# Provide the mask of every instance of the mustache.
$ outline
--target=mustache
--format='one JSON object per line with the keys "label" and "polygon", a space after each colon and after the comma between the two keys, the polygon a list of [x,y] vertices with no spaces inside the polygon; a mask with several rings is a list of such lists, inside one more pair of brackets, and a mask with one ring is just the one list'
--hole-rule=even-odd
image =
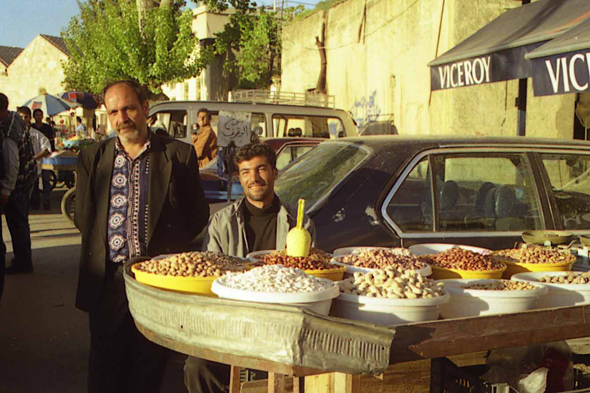
{"label": "mustache", "polygon": [[124,121],[126,122],[117,125],[116,130],[119,131],[122,129],[127,128],[136,128],[136,124],[135,122],[131,120]]}
{"label": "mustache", "polygon": [[250,187],[254,185],[261,186],[265,186],[268,184],[264,181],[262,180],[260,181],[253,181],[248,183],[247,186],[248,187]]}

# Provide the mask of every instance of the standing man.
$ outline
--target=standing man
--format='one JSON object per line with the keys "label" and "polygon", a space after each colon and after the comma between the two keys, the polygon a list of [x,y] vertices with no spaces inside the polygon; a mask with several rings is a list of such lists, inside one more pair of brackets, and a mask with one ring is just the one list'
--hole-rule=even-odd
{"label": "standing man", "polygon": [[210,124],[211,118],[210,112],[204,108],[200,108],[197,114],[197,119],[198,131],[191,133],[192,142],[196,152],[198,160],[198,164],[200,168],[204,166],[217,156],[217,137]]}
{"label": "standing man", "polygon": [[34,181],[30,198],[30,204],[31,208],[39,208],[40,200],[40,194],[38,177],[42,175],[42,159],[51,155],[51,145],[49,139],[42,133],[38,130],[30,126],[31,122],[31,109],[25,106],[17,107],[17,111],[24,121],[31,140],[34,154],[34,158],[37,165],[37,176]]}
{"label": "standing man", "polygon": [[160,137],[149,131],[146,123],[149,107],[146,94],[137,82],[125,80],[109,84],[103,91],[107,115],[118,136],[92,145],[80,152],[77,170],[78,178],[75,206],[75,224],[82,233],[82,242],[76,306],[89,314],[91,337],[88,388],[88,392],[159,392],[169,351],[147,340],[136,328],[128,307],[123,278],[123,265],[129,258],[137,256],[152,256],[189,250],[189,244],[207,224],[209,209],[201,186],[195,153],[191,146],[173,139]]}
{"label": "standing man", "polygon": [[[245,196],[231,205],[215,213],[211,219],[205,237],[203,245],[204,250],[220,252],[229,256],[244,257],[250,252],[262,250],[285,250],[286,238],[290,229],[296,226],[297,211],[293,208],[284,206],[274,191],[274,183],[278,175],[276,167],[276,153],[268,144],[256,143],[241,147],[233,159],[238,168],[239,177]],[[226,392],[229,386],[230,366],[189,356],[185,365],[185,385],[190,393]],[[306,215],[303,226],[310,232],[313,242],[315,242],[315,225]]]}
{"label": "standing man", "polygon": [[76,117],[77,126],[75,130],[75,134],[80,138],[83,139],[87,138],[86,130],[87,130],[86,126],[83,123],[81,117]]}
{"label": "standing man", "polygon": [[[43,118],[44,112],[38,108],[33,111],[33,117],[35,121],[32,125],[32,127],[38,130],[42,133],[49,139],[51,146],[51,152],[55,151],[55,130],[51,125],[43,122]],[[42,197],[43,207],[45,211],[51,210],[51,206],[50,195],[52,187],[51,184],[51,170],[42,170],[41,174],[42,182]],[[32,200],[31,207],[33,209],[37,209],[40,207],[38,202],[34,204]]]}
{"label": "standing man", "polygon": [[[9,102],[6,95],[0,93],[0,196],[0,213],[2,213],[9,200],[11,194],[15,187],[18,175],[19,167],[19,163],[18,146],[23,137],[24,129],[24,123],[20,117],[13,112],[7,110]],[[2,225],[0,225],[0,299],[3,294],[5,270],[5,261],[6,247],[2,237]]]}

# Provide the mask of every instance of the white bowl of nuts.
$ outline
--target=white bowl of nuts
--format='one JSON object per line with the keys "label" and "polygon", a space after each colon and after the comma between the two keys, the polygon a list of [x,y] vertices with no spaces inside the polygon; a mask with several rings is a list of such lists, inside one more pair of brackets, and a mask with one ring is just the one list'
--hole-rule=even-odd
{"label": "white bowl of nuts", "polygon": [[228,273],[213,282],[212,291],[221,298],[263,303],[269,303],[291,305],[306,308],[322,315],[329,315],[332,299],[338,296],[340,292],[338,285],[334,282],[328,279],[312,276],[299,269],[293,268],[288,268],[278,265],[268,265],[255,268],[245,273],[238,274]]}
{"label": "white bowl of nuts", "polygon": [[548,294],[540,299],[537,304],[537,308],[546,308],[572,306],[583,304],[590,304],[590,272],[575,272],[561,271],[549,272],[535,272],[519,273],[512,276],[511,280],[528,282],[532,283],[545,285],[548,289]]}
{"label": "white bowl of nuts", "polygon": [[442,305],[440,312],[442,317],[446,319],[520,312],[536,308],[536,302],[547,293],[547,288],[539,283],[518,282],[514,281],[497,279],[447,279],[436,281],[444,283],[444,287],[451,295],[450,301]]}
{"label": "white bowl of nuts", "polygon": [[436,254],[440,253],[449,249],[458,248],[471,251],[485,255],[489,254],[492,251],[489,249],[478,247],[463,245],[454,244],[438,243],[426,243],[422,244],[418,244],[407,247],[414,255],[427,255]]}
{"label": "white bowl of nuts", "polygon": [[443,289],[443,285],[427,278],[411,270],[404,270],[391,266],[384,269],[364,274],[356,272],[354,276],[339,282],[341,294],[333,303],[333,315],[344,318],[363,321],[383,325],[396,325],[414,322],[439,319],[439,306],[449,300],[449,294]]}
{"label": "white bowl of nuts", "polygon": [[343,255],[334,256],[331,261],[332,264],[346,267],[348,273],[356,273],[354,272],[367,273],[372,272],[379,269],[383,269],[389,266],[399,267],[405,270],[414,270],[424,276],[429,276],[432,272],[430,265],[419,258],[410,254],[408,250],[402,249],[408,252],[404,254],[396,253],[393,249],[377,248],[366,248],[355,253]]}
{"label": "white bowl of nuts", "polygon": [[400,255],[409,255],[411,254],[409,250],[404,248],[391,248],[387,247],[369,246],[355,246],[351,247],[345,247],[334,250],[333,255],[335,256],[353,254],[357,254],[365,250],[371,250],[380,249],[387,250],[391,251]]}

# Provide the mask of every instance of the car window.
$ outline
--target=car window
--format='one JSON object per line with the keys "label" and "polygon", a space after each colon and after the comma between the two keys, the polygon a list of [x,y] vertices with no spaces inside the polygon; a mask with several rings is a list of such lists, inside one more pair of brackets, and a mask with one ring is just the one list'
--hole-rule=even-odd
{"label": "car window", "polygon": [[301,137],[334,138],[346,136],[342,122],[340,119],[332,117],[316,116],[290,115],[286,114],[275,114],[272,118],[275,137]]}
{"label": "car window", "polygon": [[159,111],[155,113],[159,122],[164,125],[165,129],[171,137],[177,138],[181,139],[187,137],[187,128],[188,116],[186,110],[168,110],[164,111]]}
{"label": "car window", "polygon": [[[423,159],[417,166],[404,181],[392,199],[387,211],[392,219],[403,231],[434,230],[442,232],[469,231],[518,231],[542,228],[542,219],[531,169],[526,156],[522,154],[472,153],[460,154],[433,155],[430,168]],[[430,172],[435,177],[433,183],[430,178]],[[411,197],[403,196],[404,192],[410,193]],[[431,209],[433,198],[435,209]],[[435,218],[437,224],[435,229],[433,223]],[[435,184],[432,191],[431,183]]]}
{"label": "car window", "polygon": [[312,146],[308,145],[288,145],[283,148],[277,157],[277,161],[276,166],[278,170],[282,169],[292,161],[296,159],[312,149],[315,145]]}
{"label": "car window", "polygon": [[370,149],[362,146],[339,143],[332,143],[328,144],[321,144],[307,153],[305,157],[282,170],[275,184],[275,191],[283,203],[296,206],[299,198],[304,198],[308,210],[325,197],[358,166],[372,154]]}
{"label": "car window", "polygon": [[541,154],[542,160],[551,184],[552,191],[558,210],[564,228],[571,230],[580,229],[590,229],[590,156],[586,155],[566,154]]}
{"label": "car window", "polygon": [[399,227],[404,231],[420,231],[433,229],[432,210],[432,197],[430,191],[430,185],[431,183],[428,158],[424,158],[414,167],[396,192],[394,197],[389,204],[387,210],[388,214]]}

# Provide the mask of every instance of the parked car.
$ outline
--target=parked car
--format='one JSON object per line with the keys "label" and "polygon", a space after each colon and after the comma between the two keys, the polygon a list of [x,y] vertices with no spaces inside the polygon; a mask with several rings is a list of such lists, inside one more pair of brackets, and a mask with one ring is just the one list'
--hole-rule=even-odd
{"label": "parked car", "polygon": [[282,202],[295,205],[299,198],[305,198],[308,213],[316,223],[318,247],[327,251],[346,246],[366,245],[407,247],[414,244],[430,242],[458,243],[496,249],[514,247],[524,230],[567,230],[577,234],[590,232],[590,143],[576,140],[539,139],[516,137],[512,138],[432,137],[373,136],[326,141],[283,169],[275,185]]}

